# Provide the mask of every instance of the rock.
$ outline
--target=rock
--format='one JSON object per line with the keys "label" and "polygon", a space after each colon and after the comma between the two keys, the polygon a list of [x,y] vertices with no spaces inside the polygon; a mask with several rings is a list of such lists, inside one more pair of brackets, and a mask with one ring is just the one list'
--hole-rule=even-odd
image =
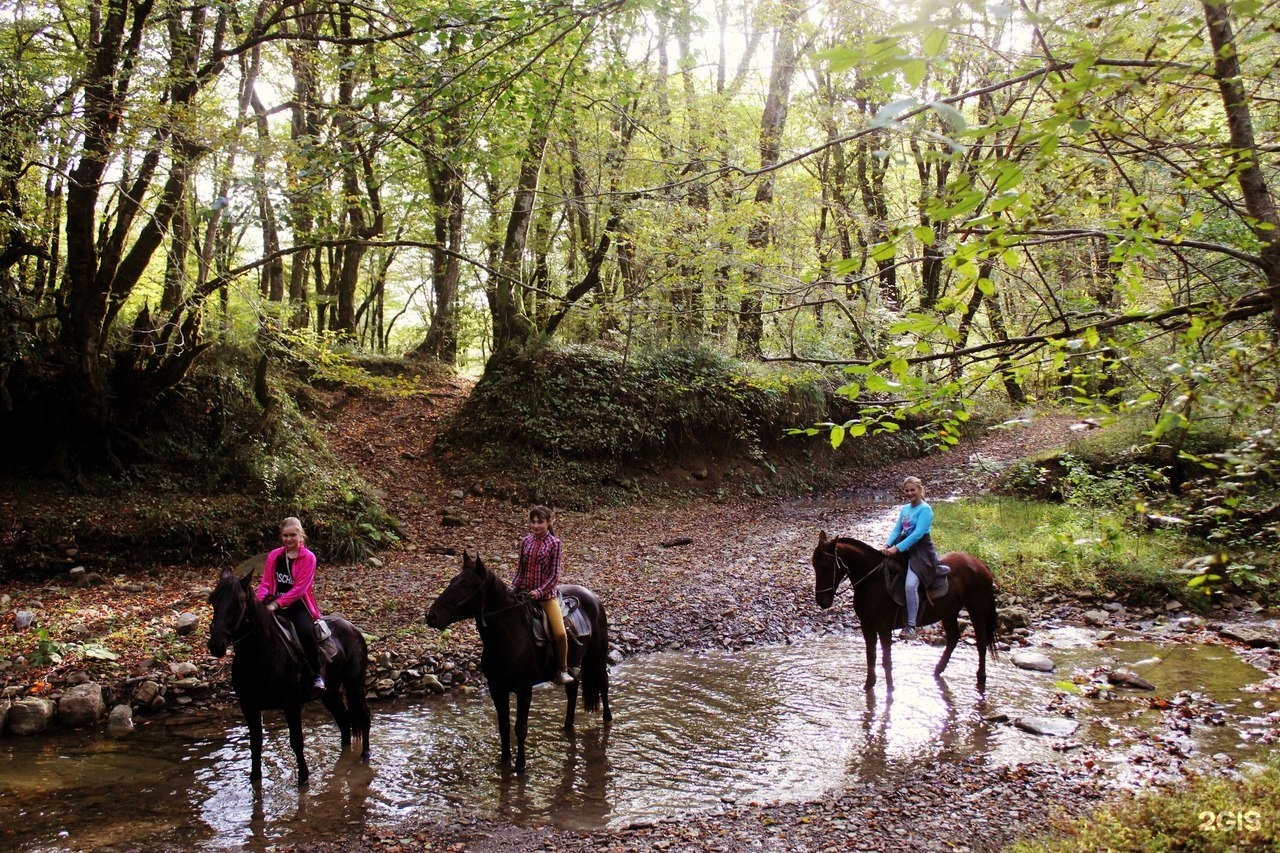
{"label": "rock", "polygon": [[39,733],[48,728],[55,715],[56,705],[52,700],[36,697],[29,697],[14,702],[10,708],[6,723],[9,731],[14,734],[22,735]]}
{"label": "rock", "polygon": [[14,622],[15,630],[20,631],[26,630],[34,624],[35,616],[34,612],[23,610],[19,610],[14,613]]}
{"label": "rock", "polygon": [[1025,608],[1015,606],[999,610],[998,615],[1001,626],[1010,630],[1029,627],[1031,623],[1031,618],[1029,613]]}
{"label": "rock", "polygon": [[465,493],[460,489],[456,489],[449,492],[449,496],[450,500],[459,501],[463,500],[465,497]]}
{"label": "rock", "polygon": [[111,709],[106,730],[108,736],[114,738],[123,738],[132,734],[135,730],[131,706],[127,704],[118,704]]}
{"label": "rock", "polygon": [[1110,614],[1104,610],[1088,610],[1083,615],[1084,622],[1088,625],[1095,626],[1102,626],[1107,624],[1110,618]]}
{"label": "rock", "polygon": [[189,661],[177,662],[169,664],[169,671],[179,678],[189,678],[198,675],[199,671],[198,667],[193,663]]}
{"label": "rock", "polygon": [[1276,637],[1245,628],[1236,628],[1228,627],[1219,631],[1220,637],[1242,643],[1252,648],[1279,648],[1280,644]]}
{"label": "rock", "polygon": [[366,558],[366,562],[371,568],[378,569],[384,567],[384,562],[376,557],[371,556]]}
{"label": "rock", "polygon": [[144,680],[135,687],[132,697],[132,701],[141,708],[148,710],[155,711],[162,709],[165,705],[164,691],[164,686],[152,680]]}
{"label": "rock", "polygon": [[186,636],[192,634],[197,629],[199,622],[199,617],[192,613],[188,612],[183,612],[178,614],[175,626],[175,631],[178,636]]}
{"label": "rock", "polygon": [[439,694],[443,693],[445,689],[438,678],[433,674],[425,674],[420,681],[420,686],[425,689],[429,690],[433,693]]}
{"label": "rock", "polygon": [[0,733],[4,733],[9,710],[13,702],[8,695],[0,697]]}
{"label": "rock", "polygon": [[57,706],[58,721],[67,726],[78,726],[90,724],[99,719],[106,710],[101,684],[91,682],[75,685],[64,692]]}
{"label": "rock", "polygon": [[446,514],[442,514],[440,520],[441,527],[462,527],[470,524],[470,519],[462,515]]}
{"label": "rock", "polygon": [[68,573],[74,583],[80,584],[87,573],[85,566],[77,566],[70,569]]}
{"label": "rock", "polygon": [[1147,681],[1137,674],[1128,669],[1120,668],[1112,671],[1107,674],[1107,680],[1113,685],[1138,689],[1149,690],[1155,690],[1155,685]]}
{"label": "rock", "polygon": [[619,649],[615,648],[609,651],[607,658],[608,663],[615,666],[622,662],[624,655]]}
{"label": "rock", "polygon": [[1050,658],[1042,653],[1031,651],[1016,652],[1012,657],[1013,664],[1021,669],[1046,672],[1052,672],[1056,666],[1055,662]]}
{"label": "rock", "polygon": [[1079,727],[1078,721],[1060,717],[1020,717],[1013,720],[1014,726],[1023,731],[1042,736],[1065,737],[1074,733]]}
{"label": "rock", "polygon": [[1167,612],[1175,612],[1182,609],[1183,605],[1179,602],[1175,600],[1169,600],[1164,606],[1164,610]]}
{"label": "rock", "polygon": [[1113,630],[1101,630],[1095,636],[1095,640],[1099,642],[1109,642],[1117,638],[1117,632]]}

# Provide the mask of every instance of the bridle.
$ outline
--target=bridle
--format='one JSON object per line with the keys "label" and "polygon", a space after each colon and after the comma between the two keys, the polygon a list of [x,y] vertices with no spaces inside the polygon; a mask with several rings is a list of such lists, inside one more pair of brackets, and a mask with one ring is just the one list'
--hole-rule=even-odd
{"label": "bridle", "polygon": [[852,578],[850,568],[840,556],[839,551],[839,538],[832,540],[832,555],[835,571],[833,572],[835,579],[831,586],[815,590],[815,596],[827,592],[832,592],[833,598],[838,594],[841,579],[848,577],[850,582],[849,586],[852,590],[875,573],[884,562],[878,563],[855,582]]}
{"label": "bridle", "polygon": [[453,607],[453,611],[459,611],[465,605],[473,599],[480,595],[480,607],[475,617],[479,627],[487,627],[486,618],[523,606],[524,602],[518,599],[513,604],[493,610],[485,611],[485,594],[491,584],[500,582],[495,573],[486,569],[486,577],[476,588],[460,600]]}
{"label": "bridle", "polygon": [[[234,647],[249,636],[253,629],[253,625],[248,625],[246,617],[249,605],[247,594],[240,590],[236,590],[230,593],[236,597],[239,605],[239,610],[232,624],[231,629],[227,630],[229,647]],[[235,629],[243,626],[244,630],[237,636],[233,636]]]}

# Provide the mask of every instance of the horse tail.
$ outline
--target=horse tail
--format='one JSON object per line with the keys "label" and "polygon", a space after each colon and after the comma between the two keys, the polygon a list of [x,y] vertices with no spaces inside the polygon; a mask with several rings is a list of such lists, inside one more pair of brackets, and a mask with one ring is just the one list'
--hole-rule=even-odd
{"label": "horse tail", "polygon": [[608,625],[607,616],[603,605],[597,598],[596,605],[597,612],[588,646],[583,657],[581,671],[581,681],[584,710],[590,712],[600,711],[602,697],[607,695],[608,685]]}

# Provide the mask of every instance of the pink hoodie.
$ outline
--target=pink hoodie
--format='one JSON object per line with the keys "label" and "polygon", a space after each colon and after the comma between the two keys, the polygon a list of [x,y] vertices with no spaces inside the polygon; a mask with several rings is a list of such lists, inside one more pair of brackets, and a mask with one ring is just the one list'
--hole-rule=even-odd
{"label": "pink hoodie", "polygon": [[[320,612],[312,592],[312,588],[317,562],[315,555],[303,544],[292,564],[294,586],[276,600],[278,607],[283,610],[298,600],[302,600],[313,620],[320,618]],[[276,561],[285,551],[285,547],[279,547],[267,554],[262,577],[256,591],[256,598],[261,601],[276,592],[276,576],[275,569]]]}

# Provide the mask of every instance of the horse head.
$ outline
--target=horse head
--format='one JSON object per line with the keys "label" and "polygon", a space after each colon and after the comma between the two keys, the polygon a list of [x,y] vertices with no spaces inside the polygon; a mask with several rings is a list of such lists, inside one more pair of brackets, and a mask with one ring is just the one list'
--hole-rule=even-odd
{"label": "horse head", "polygon": [[815,601],[821,609],[828,609],[833,605],[835,594],[840,582],[847,573],[846,567],[837,557],[837,537],[828,538],[825,531],[820,531],[818,542],[813,552],[812,561],[815,572]]}
{"label": "horse head", "polygon": [[442,629],[462,619],[478,616],[483,608],[486,590],[494,581],[494,574],[485,566],[475,549],[468,549],[464,552],[462,567],[432,604],[426,616],[426,622],[431,628]]}
{"label": "horse head", "polygon": [[218,658],[225,654],[229,645],[234,642],[248,613],[252,596],[250,589],[253,571],[238,579],[230,569],[223,569],[218,582],[208,599],[213,608],[213,614],[208,645],[209,653]]}

